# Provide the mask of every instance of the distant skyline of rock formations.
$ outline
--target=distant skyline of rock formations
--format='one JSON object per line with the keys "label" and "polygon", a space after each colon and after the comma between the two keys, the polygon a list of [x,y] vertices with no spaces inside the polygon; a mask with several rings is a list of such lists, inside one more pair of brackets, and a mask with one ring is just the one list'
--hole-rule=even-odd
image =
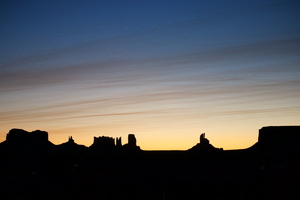
{"label": "distant skyline of rock formations", "polygon": [[87,150],[101,154],[117,152],[132,152],[141,151],[140,147],[137,145],[137,141],[134,134],[128,134],[128,143],[122,145],[122,138],[120,137],[113,138],[113,137],[104,136],[94,137],[94,140],[91,146],[88,147],[84,145],[77,144],[74,140],[72,136],[69,136],[68,141],[64,143],[56,145],[49,141],[48,136],[48,132],[39,130],[36,130],[31,132],[21,129],[17,129],[15,128],[10,130],[6,136],[6,140],[0,143],[0,153],[7,152],[14,155],[23,154],[31,154],[34,156],[40,156],[45,153],[53,153],[53,149],[70,153],[79,152],[81,153]]}
{"label": "distant skyline of rock formations", "polygon": [[[48,132],[39,130],[37,130],[30,132],[26,131],[22,129],[17,129],[15,128],[10,130],[6,137],[6,141],[4,141],[0,144],[9,145],[15,145],[21,148],[25,148],[28,146],[34,147],[43,145],[44,146],[56,146],[60,147],[69,148],[77,146],[81,146],[83,148],[88,148],[95,151],[102,152],[109,152],[122,149],[126,151],[131,151],[142,150],[137,144],[137,140],[134,134],[128,134],[128,143],[122,145],[122,137],[117,137],[115,138],[107,136],[100,136],[98,137],[94,136],[94,140],[92,144],[88,147],[84,145],[80,145],[75,142],[72,136],[69,136],[68,141],[64,143],[56,145],[52,143],[52,142],[48,140]],[[200,142],[187,151],[193,151],[197,152],[202,151],[208,152],[209,151],[217,151],[224,150],[221,148],[216,148],[210,144],[209,140],[205,137],[205,133],[200,135]]]}
{"label": "distant skyline of rock formations", "polygon": [[[21,143],[19,142],[26,143],[39,143],[52,142],[48,140],[48,132],[39,130],[34,130],[36,131],[29,132],[23,129],[12,128],[6,135],[6,140],[2,142],[14,142]],[[117,137],[115,138],[107,136],[100,136],[98,137],[94,136],[94,140],[91,146],[89,147],[100,145],[111,147],[118,146],[122,146],[122,137]],[[136,146],[137,141],[134,134],[128,134],[128,145],[132,146]],[[75,141],[73,138],[73,136],[69,136],[68,141],[65,143],[75,143]],[[62,144],[57,144],[60,145]]]}
{"label": "distant skyline of rock formations", "polygon": [[[66,143],[55,145],[48,140],[48,132],[39,130],[29,132],[22,129],[14,129],[16,128],[10,130],[6,137],[6,140],[0,143],[0,146],[16,146],[20,149],[28,148],[31,149],[43,149],[58,146],[63,148],[70,147],[68,148],[75,147],[86,148],[101,152],[110,152],[116,150],[135,151],[139,151],[142,149],[137,144],[136,138],[134,134],[128,134],[128,143],[123,145],[121,136],[116,138],[105,136],[94,137],[94,140],[92,145],[88,147],[76,143],[71,135]],[[300,153],[300,126],[269,126],[267,127],[263,127],[259,130],[258,141],[252,146],[243,150],[257,151],[275,154],[290,154],[293,152]],[[223,151],[223,149],[214,147],[205,136],[205,132],[200,135],[200,142],[188,150],[190,152],[218,152]]]}

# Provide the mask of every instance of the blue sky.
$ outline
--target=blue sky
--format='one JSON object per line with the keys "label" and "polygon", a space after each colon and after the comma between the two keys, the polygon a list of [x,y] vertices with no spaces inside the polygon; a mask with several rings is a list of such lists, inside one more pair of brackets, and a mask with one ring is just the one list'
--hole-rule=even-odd
{"label": "blue sky", "polygon": [[300,120],[300,76],[299,55],[300,45],[299,2],[295,1],[1,1],[0,20],[1,27],[0,38],[0,139],[3,141],[7,132],[12,128],[21,128],[29,130],[41,129],[49,132],[50,140],[56,143],[63,143],[72,134],[76,142],[89,146],[94,136],[106,135],[114,137],[135,133],[143,149],[186,149],[198,142],[198,136],[203,132],[207,132],[207,136],[215,146],[227,149],[238,148],[245,148],[257,141],[257,131],[261,126],[274,125],[298,125]]}

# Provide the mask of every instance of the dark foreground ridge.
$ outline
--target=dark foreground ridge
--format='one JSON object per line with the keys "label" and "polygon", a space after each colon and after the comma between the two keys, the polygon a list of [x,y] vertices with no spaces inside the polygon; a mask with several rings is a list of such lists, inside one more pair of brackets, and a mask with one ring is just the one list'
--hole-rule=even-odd
{"label": "dark foreground ridge", "polygon": [[258,142],[249,148],[240,150],[224,150],[220,148],[216,148],[209,142],[204,133],[200,135],[200,141],[193,147],[186,151],[143,151],[137,144],[137,140],[133,134],[128,134],[128,142],[123,145],[122,138],[113,138],[105,136],[95,137],[93,144],[89,147],[77,144],[71,136],[68,141],[59,145],[55,145],[48,140],[48,133],[44,131],[38,131],[29,132],[19,129],[10,130],[4,142],[0,143],[0,199],[155,199],[162,200],[189,199],[300,199],[300,126],[273,126],[259,129]]}

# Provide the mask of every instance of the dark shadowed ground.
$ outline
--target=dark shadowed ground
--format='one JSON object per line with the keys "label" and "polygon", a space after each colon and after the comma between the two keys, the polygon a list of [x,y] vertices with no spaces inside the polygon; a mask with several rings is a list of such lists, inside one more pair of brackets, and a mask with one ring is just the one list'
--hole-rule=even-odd
{"label": "dark shadowed ground", "polygon": [[1,160],[1,199],[164,199],[168,200],[183,199],[297,199],[300,195],[300,163],[298,159],[284,160],[263,160],[256,158],[244,156],[243,152],[224,152],[220,155],[209,156],[205,155],[193,155],[186,152],[142,152],[132,155],[94,156],[72,159],[63,157],[57,158],[48,158],[41,161],[17,159]]}

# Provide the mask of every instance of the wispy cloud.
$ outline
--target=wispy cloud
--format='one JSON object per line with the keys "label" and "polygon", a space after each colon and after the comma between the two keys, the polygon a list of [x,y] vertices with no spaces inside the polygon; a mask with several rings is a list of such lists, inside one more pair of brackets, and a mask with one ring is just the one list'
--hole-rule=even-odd
{"label": "wispy cloud", "polygon": [[[19,66],[16,70],[9,70],[15,66],[15,63],[8,64],[8,68],[1,66],[0,82],[2,91],[17,90],[17,89],[37,87],[76,82],[82,80],[86,80],[98,78],[101,84],[109,83],[114,84],[137,81],[146,80],[152,81],[153,80],[157,81],[157,77],[161,77],[170,73],[194,73],[199,74],[207,72],[206,76],[214,76],[218,73],[225,73],[231,69],[244,68],[243,62],[248,62],[245,67],[252,68],[259,61],[274,59],[278,57],[290,60],[296,59],[297,54],[300,50],[300,41],[297,37],[293,39],[287,39],[264,42],[245,44],[220,48],[212,50],[206,50],[192,51],[188,53],[181,53],[168,56],[136,58],[124,58],[120,57],[109,60],[94,60],[80,64],[72,64],[64,66],[56,66],[51,64],[51,67],[41,64],[41,68],[32,69],[25,67],[28,65],[38,66],[40,62],[48,62],[43,60],[43,56],[25,58],[17,61]],[[284,66],[285,70],[290,69],[299,73],[298,68],[289,66]],[[238,62],[238,65],[233,65],[234,62]],[[45,55],[48,59],[52,56]],[[22,62],[26,66],[22,68]],[[63,52],[60,53],[67,53],[67,51]],[[264,70],[264,67],[259,68]]]}

